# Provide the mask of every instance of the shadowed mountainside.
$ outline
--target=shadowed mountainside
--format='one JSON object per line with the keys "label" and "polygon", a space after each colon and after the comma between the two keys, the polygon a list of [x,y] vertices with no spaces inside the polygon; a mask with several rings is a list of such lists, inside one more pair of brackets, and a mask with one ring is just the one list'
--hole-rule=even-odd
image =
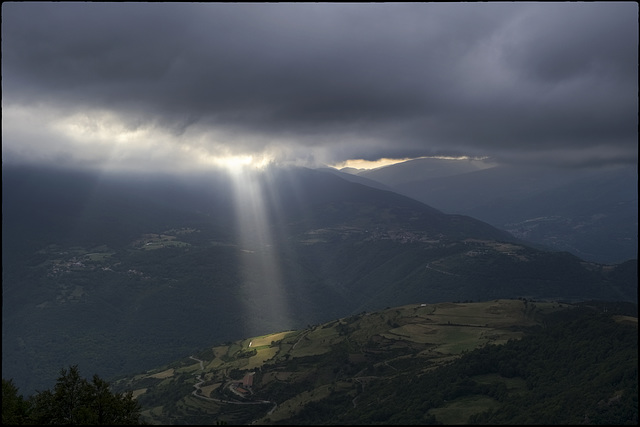
{"label": "shadowed mountainside", "polygon": [[172,360],[201,346],[202,340],[218,342],[313,324],[355,313],[419,301],[434,302],[523,297],[575,300],[592,299],[636,301],[637,264],[633,261],[615,267],[589,263],[567,253],[551,253],[528,247],[507,233],[471,217],[445,214],[406,196],[361,185],[321,171],[304,169],[270,170],[257,175],[216,173],[194,176],[102,175],[67,171],[3,168],[3,375],[13,378],[24,393],[49,386],[61,366],[78,364],[105,377],[142,370]]}
{"label": "shadowed mountainside", "polygon": [[484,169],[480,162],[431,159],[418,159],[367,171],[352,172],[365,183],[364,178],[426,203],[445,212],[468,215],[486,222],[534,244],[543,245],[551,250],[570,252],[586,260],[603,263],[615,263],[637,258],[638,176],[636,167],[615,167],[595,169],[566,169],[525,165],[513,166],[499,165]]}

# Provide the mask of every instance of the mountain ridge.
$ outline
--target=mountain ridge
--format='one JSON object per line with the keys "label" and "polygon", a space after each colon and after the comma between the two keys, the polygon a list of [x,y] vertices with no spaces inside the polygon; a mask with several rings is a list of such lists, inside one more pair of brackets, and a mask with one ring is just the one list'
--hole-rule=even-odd
{"label": "mountain ridge", "polygon": [[614,263],[637,258],[637,206],[638,182],[637,167],[571,168],[567,169],[529,165],[498,165],[473,171],[459,170],[457,174],[442,170],[444,163],[465,164],[469,161],[440,161],[436,159],[417,159],[412,161],[363,172],[357,174],[387,186],[398,192],[424,202],[444,212],[464,214],[477,218],[527,241],[549,250],[568,251],[589,261],[604,263]]}

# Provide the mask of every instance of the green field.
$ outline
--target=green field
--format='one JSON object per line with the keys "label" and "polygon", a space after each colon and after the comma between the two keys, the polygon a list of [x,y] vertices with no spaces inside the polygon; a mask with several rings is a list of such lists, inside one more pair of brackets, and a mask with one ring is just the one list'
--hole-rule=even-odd
{"label": "green field", "polygon": [[[567,305],[550,302],[531,302],[515,299],[469,303],[411,304],[371,313],[364,313],[296,331],[289,331],[249,338],[212,348],[207,359],[200,355],[205,370],[198,361],[188,358],[131,379],[118,381],[118,387],[134,389],[143,406],[153,406],[143,413],[146,421],[152,424],[165,424],[175,417],[187,420],[195,414],[217,414],[218,419],[230,423],[253,421],[267,424],[290,418],[311,402],[323,400],[336,393],[355,399],[370,378],[395,377],[421,360],[418,365],[429,370],[450,362],[466,352],[491,344],[500,344],[523,337],[526,329],[538,324],[541,316],[567,308]],[[469,416],[495,406],[496,400],[486,396],[462,396],[428,412],[446,424],[464,424]],[[474,378],[480,384],[504,383],[507,390],[514,393],[524,388],[522,380],[491,375]],[[250,392],[243,395],[231,391],[247,372],[255,372]],[[268,414],[249,403],[258,400],[269,401],[279,396],[277,408]],[[159,409],[152,404],[168,393],[175,395],[179,403],[169,408]],[[207,401],[191,395],[197,376],[202,378],[201,395],[214,400]],[[185,390],[182,396],[177,395],[177,389]]]}

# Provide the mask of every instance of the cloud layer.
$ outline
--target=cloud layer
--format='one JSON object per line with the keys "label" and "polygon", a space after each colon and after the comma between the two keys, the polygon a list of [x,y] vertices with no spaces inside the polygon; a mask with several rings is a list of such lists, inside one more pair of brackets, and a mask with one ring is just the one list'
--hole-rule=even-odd
{"label": "cloud layer", "polygon": [[500,161],[527,161],[575,165],[637,162],[638,108],[638,5],[632,2],[574,3],[296,3],[5,3],[2,8],[3,161],[8,162],[34,162],[105,167],[171,169],[205,166],[222,157],[251,155],[258,160],[274,159],[308,165],[332,164],[351,159],[400,158],[437,155],[460,156],[487,156]]}

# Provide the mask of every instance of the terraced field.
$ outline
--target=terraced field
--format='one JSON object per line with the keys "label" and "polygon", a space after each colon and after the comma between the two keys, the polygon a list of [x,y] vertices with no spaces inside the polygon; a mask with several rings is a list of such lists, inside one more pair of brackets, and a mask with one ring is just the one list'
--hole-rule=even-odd
{"label": "terraced field", "polygon": [[[286,419],[311,402],[336,394],[355,401],[370,379],[391,378],[410,369],[429,370],[455,359],[464,352],[490,344],[499,344],[522,337],[527,328],[538,324],[539,315],[567,308],[566,304],[520,300],[496,300],[491,302],[463,303],[412,304],[372,313],[364,313],[296,331],[286,331],[246,339],[208,348],[200,353],[132,378],[121,379],[114,384],[118,389],[132,389],[144,408],[143,416],[150,424],[166,424],[176,419],[195,424],[205,419],[216,419],[231,423],[271,423]],[[487,402],[461,402],[440,409],[438,419],[454,421],[459,415],[460,407],[479,405],[486,409]],[[167,395],[174,396],[175,405],[166,405]],[[248,385],[246,378],[249,373],[252,379]],[[482,381],[496,381],[494,377]]]}

